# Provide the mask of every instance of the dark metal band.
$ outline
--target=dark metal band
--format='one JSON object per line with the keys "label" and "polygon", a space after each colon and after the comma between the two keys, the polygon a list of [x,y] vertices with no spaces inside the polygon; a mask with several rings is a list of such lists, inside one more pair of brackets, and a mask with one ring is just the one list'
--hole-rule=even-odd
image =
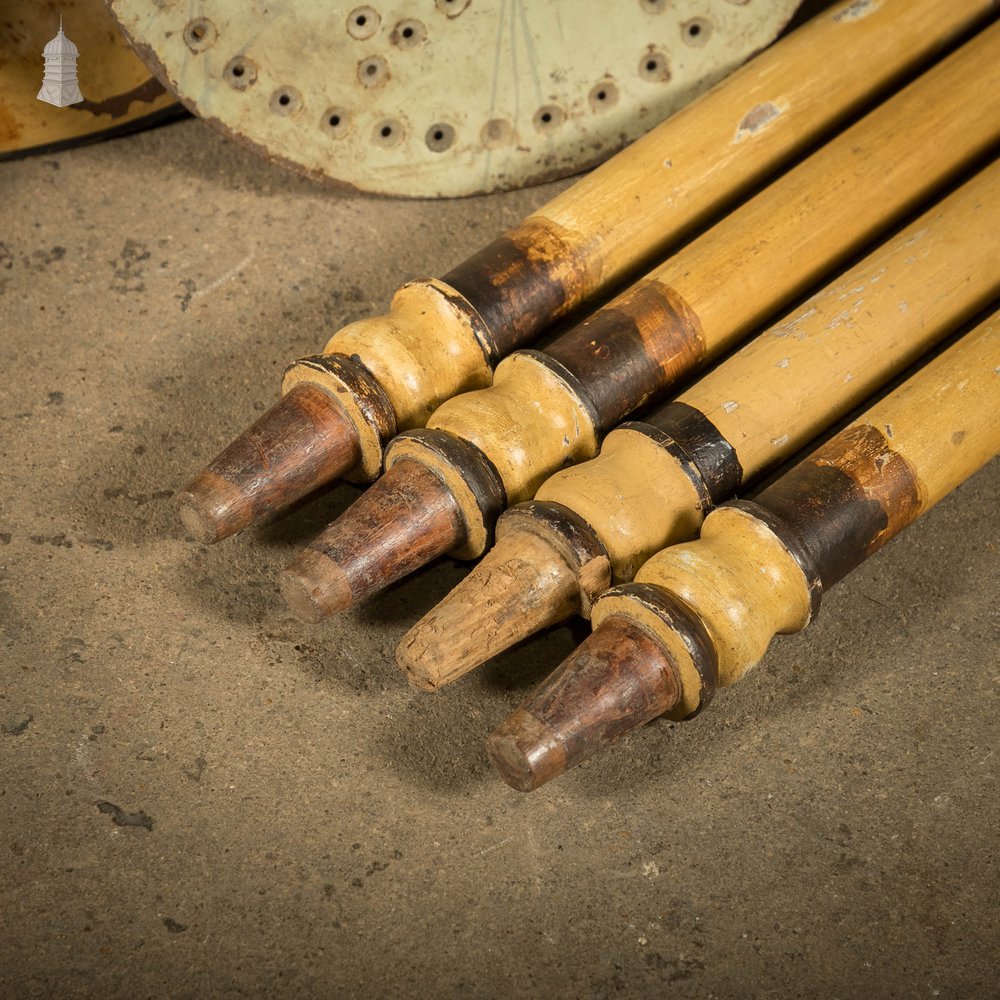
{"label": "dark metal band", "polygon": [[677,401],[668,404],[646,418],[646,422],[674,439],[687,453],[698,468],[715,504],[723,503],[737,494],[743,482],[743,470],[733,446],[701,411],[683,402]]}

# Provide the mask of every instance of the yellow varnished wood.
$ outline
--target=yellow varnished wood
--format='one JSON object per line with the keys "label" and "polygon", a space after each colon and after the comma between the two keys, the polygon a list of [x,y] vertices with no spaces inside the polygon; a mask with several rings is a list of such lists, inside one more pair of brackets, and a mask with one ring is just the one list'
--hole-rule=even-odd
{"label": "yellow varnished wood", "polygon": [[[919,483],[919,514],[924,513],[1000,451],[1000,315],[999,311],[865,414],[864,421],[883,433],[890,449],[906,461]],[[996,238],[982,250],[994,261],[994,267],[1000,265],[1000,246]]]}
{"label": "yellow varnished wood", "polygon": [[[707,358],[718,354],[758,324],[783,298],[787,298],[828,269],[832,246],[839,256],[864,243],[879,219],[915,203],[961,163],[983,148],[1000,132],[1000,119],[975,96],[984,84],[1000,88],[1000,24],[982,34],[683,249],[652,273],[696,319]],[[427,423],[473,442],[498,468],[510,505],[532,497],[545,478],[567,464],[593,457],[597,441],[588,411],[572,387],[527,355],[513,355],[498,366],[494,387],[450,399]],[[618,553],[617,567],[624,572],[629,562]],[[643,542],[652,546],[652,533]]]}
{"label": "yellow varnished wood", "polygon": [[596,453],[598,441],[596,428],[570,387],[549,368],[530,354],[513,354],[497,366],[493,386],[484,390],[464,394],[443,404],[428,422],[428,427],[448,431],[475,445],[490,459],[500,476],[511,505],[531,498],[543,479],[553,469],[591,457]]}
{"label": "yellow varnished wood", "polygon": [[[552,200],[517,228],[527,234],[558,233],[559,259],[550,262],[552,280],[567,279],[569,289],[561,313],[634,268],[722,205],[870,94],[988,12],[991,0],[956,0],[943,6],[936,0],[873,0],[862,5],[847,0],[804,25],[695,102]],[[451,396],[489,384],[490,371],[464,312],[454,307],[454,291],[435,281],[410,283],[398,292],[388,315],[355,322],[332,336],[325,351],[356,354],[381,382],[395,409],[398,430],[422,426],[436,407]],[[358,407],[344,404],[358,422],[364,456],[362,470],[371,479],[377,472],[374,437]],[[342,397],[344,387],[313,370],[290,378],[306,377]],[[544,235],[533,252],[548,258]],[[836,53],[836,59],[817,60],[816,52]]]}
{"label": "yellow varnished wood", "polygon": [[457,293],[439,280],[412,281],[395,292],[389,315],[359,320],[341,329],[327,343],[323,353],[338,353],[357,357],[375,376],[393,405],[399,431],[423,426],[430,414],[444,401],[454,395],[490,384],[491,370],[468,316],[468,312],[456,306]]}
{"label": "yellow varnished wood", "polygon": [[[439,404],[453,395],[491,384],[492,369],[469,318],[469,309],[460,307],[461,297],[440,280],[430,279],[406,283],[395,294],[388,314],[366,318],[339,329],[326,344],[324,353],[355,357],[376,377],[395,414],[397,431],[421,426]],[[360,471],[364,479],[373,480],[382,472],[384,440],[365,415],[361,402],[335,372],[299,362],[286,369],[281,388],[284,394],[304,380],[330,392],[346,412],[357,430],[361,454]]]}
{"label": "yellow varnished wood", "polygon": [[818,121],[831,121],[837,108],[851,107],[866,99],[874,88],[938,47],[940,39],[951,36],[991,9],[990,0],[870,0],[862,3],[844,0],[790,34],[711,90],[542,207],[533,218],[558,223],[567,239],[594,252],[601,264],[597,274],[604,283],[621,278],[635,263],[664,244],[664,218],[680,222],[697,220],[722,206],[732,190],[749,183],[793,150],[805,136],[815,134]]}
{"label": "yellow varnished wood", "polygon": [[645,560],[672,540],[690,537],[696,534],[702,519],[699,494],[689,476],[680,468],[676,459],[646,435],[623,427],[607,437],[596,459],[561,471],[550,477],[537,492],[536,499],[561,503],[581,516],[594,530],[607,552],[611,563],[614,582],[629,581]]}
{"label": "yellow varnished wood", "polygon": [[[711,513],[705,521],[699,540],[666,548],[647,562],[636,575],[636,582],[658,585],[687,604],[702,622],[717,652],[720,687],[732,684],[761,659],[774,635],[799,631],[809,623],[811,606],[808,583],[799,565],[778,538],[759,520],[737,508],[721,507]],[[595,628],[623,601],[636,608],[640,606],[622,597],[605,602],[603,598],[595,607],[593,617]],[[644,618],[655,618],[642,609],[644,625],[654,626]],[[689,682],[685,679],[685,691],[691,690]],[[669,631],[660,623],[659,632]]]}
{"label": "yellow varnished wood", "polygon": [[[677,398],[706,415],[734,449],[746,482],[784,460],[919,356],[965,317],[1000,293],[1000,261],[994,248],[1000,227],[1000,162],[987,168],[781,322],[770,328]],[[616,582],[628,581],[651,554],[695,535],[702,521],[698,494],[676,458],[641,432],[622,427],[608,435],[596,459],[554,474],[538,489],[537,499],[561,503],[585,519],[609,553]]]}
{"label": "yellow varnished wood", "polygon": [[1000,90],[1000,24],[985,31],[781,179],[779,205],[769,195],[776,185],[741,207],[653,274],[672,287],[699,317],[708,353],[714,355],[766,318],[773,302],[772,283],[783,280],[793,261],[803,290],[830,258],[829,239],[816,239],[817,217],[829,220],[848,211],[857,218],[876,218],[885,213],[887,200],[892,193],[907,192],[907,204],[914,205],[966,154],[985,148],[1000,128],[1000,117],[982,95]]}
{"label": "yellow varnished wood", "polygon": [[[889,528],[877,538],[880,546],[1000,452],[1000,316],[998,312],[930,363],[820,450],[823,464],[848,472],[868,502],[882,502],[878,479],[891,454],[903,458],[917,486],[917,509],[898,519],[887,510]],[[809,589],[802,569],[776,535],[748,511],[722,506],[707,516],[699,540],[666,548],[648,561],[636,575],[636,582],[658,586],[690,607],[705,628],[718,656],[720,686],[733,683],[758,662],[774,635],[798,631],[810,621]],[[669,626],[632,597],[612,591],[594,605],[594,627],[614,614],[628,616],[654,633],[672,653],[679,639]],[[851,446],[856,428],[873,427],[885,436],[885,454],[867,458],[861,467]],[[682,669],[686,705],[698,689],[698,676]]]}
{"label": "yellow varnished wood", "polygon": [[996,235],[1000,230],[1000,163],[994,163],[792,314],[746,345],[740,351],[677,398],[705,414],[736,451],[746,481],[777,465],[917,358],[962,318],[975,312],[1000,292],[1000,260]]}

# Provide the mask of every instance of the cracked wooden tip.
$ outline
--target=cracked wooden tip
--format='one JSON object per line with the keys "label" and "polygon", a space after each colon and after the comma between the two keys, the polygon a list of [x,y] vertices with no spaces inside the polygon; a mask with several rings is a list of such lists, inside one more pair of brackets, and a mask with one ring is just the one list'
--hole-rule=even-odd
{"label": "cracked wooden tip", "polygon": [[307,546],[279,578],[280,590],[294,616],[306,622],[315,623],[349,608],[462,543],[466,533],[459,506],[447,487],[435,474],[416,461],[405,459],[398,461],[339,518]]}
{"label": "cracked wooden tip", "polygon": [[554,546],[533,531],[519,530],[502,537],[476,568],[402,638],[396,653],[397,662],[414,685],[429,691],[450,683],[525,638],[580,611],[580,590],[575,571]]}
{"label": "cracked wooden tip", "polygon": [[639,626],[619,615],[607,618],[488,738],[488,753],[497,771],[510,786],[521,791],[532,791],[585,760],[628,731],[672,710],[680,699],[681,683],[675,663],[656,639]]}
{"label": "cracked wooden tip", "polygon": [[178,494],[177,503],[180,517],[188,533],[199,542],[212,544],[268,517],[353,468],[360,460],[359,434],[352,421],[329,393],[307,383],[297,384],[221,453]]}

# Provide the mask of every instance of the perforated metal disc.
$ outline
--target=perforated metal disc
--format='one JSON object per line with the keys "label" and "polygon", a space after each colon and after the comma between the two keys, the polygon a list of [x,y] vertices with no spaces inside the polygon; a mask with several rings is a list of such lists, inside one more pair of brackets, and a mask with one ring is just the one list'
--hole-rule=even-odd
{"label": "perforated metal disc", "polygon": [[416,196],[454,196],[521,186],[572,173],[601,160],[694,97],[775,37],[798,5],[795,0],[415,0],[349,6],[309,0],[110,0],[111,8],[142,57],[192,110],[226,132],[301,170],[370,192]]}

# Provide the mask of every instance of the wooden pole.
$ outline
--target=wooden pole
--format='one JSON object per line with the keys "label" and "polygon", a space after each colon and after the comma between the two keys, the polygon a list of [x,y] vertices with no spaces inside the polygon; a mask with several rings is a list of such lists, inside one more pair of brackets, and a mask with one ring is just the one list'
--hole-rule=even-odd
{"label": "wooden pole", "polygon": [[[298,614],[303,599],[314,603],[305,620],[315,620],[358,602],[416,567],[410,550],[421,549],[425,561],[448,550],[461,557],[479,556],[488,546],[501,509],[531,498],[543,481],[560,467],[595,456],[601,437],[628,414],[735,343],[929,195],[943,181],[987,150],[1000,134],[1000,120],[989,103],[976,98],[981,89],[1000,85],[1000,25],[991,27],[743,205],[612,302],[542,351],[518,351],[499,364],[492,387],[463,394],[444,403],[422,429],[398,435],[386,449],[386,475],[348,512],[310,544],[306,554],[284,572],[281,584]],[[410,489],[405,479],[418,463],[436,474],[440,487],[432,506],[458,504],[462,515],[454,535],[438,532],[439,545],[432,550],[421,536],[423,513],[408,525],[398,523],[394,493]],[[327,600],[326,573],[349,580],[337,603]],[[380,549],[380,564],[357,555],[367,547]],[[392,548],[375,539],[391,530],[395,542]]]}
{"label": "wooden pole", "polygon": [[533,339],[544,327],[635,269],[654,260],[692,230],[908,72],[991,14],[992,0],[887,0],[865,4],[844,0],[781,41],[443,277],[406,283],[395,295],[388,314],[349,325],[330,338],[322,354],[292,364],[283,382],[284,398],[218,456],[177,495],[181,517],[190,534],[211,543],[244,528],[343,474],[369,482],[380,474],[383,446],[396,432],[420,426],[447,397],[489,384],[497,360]]}
{"label": "wooden pole", "polygon": [[[594,634],[489,737],[489,752],[502,777],[515,787],[528,791],[575,765],[630,729],[666,711],[684,719],[706,707],[717,687],[732,684],[761,659],[774,635],[798,632],[816,615],[822,594],[1000,451],[1000,313],[995,314],[751,501],[732,501],[707,516],[699,540],[666,548],[643,566],[633,583],[613,588],[594,606]],[[994,267],[999,263],[995,238],[987,245]],[[640,648],[632,640],[637,631],[648,641]]]}
{"label": "wooden pole", "polygon": [[498,520],[496,545],[462,583],[403,637],[396,660],[417,686],[432,690],[454,680],[520,640],[577,612],[588,616],[595,600],[613,584],[631,581],[637,569],[658,550],[696,536],[708,511],[781,463],[1000,294],[1000,270],[994,248],[1000,227],[1000,163],[992,164],[834,282],[643,422],[628,422],[610,433],[596,459],[561,471],[545,482],[532,502],[512,507]]}

